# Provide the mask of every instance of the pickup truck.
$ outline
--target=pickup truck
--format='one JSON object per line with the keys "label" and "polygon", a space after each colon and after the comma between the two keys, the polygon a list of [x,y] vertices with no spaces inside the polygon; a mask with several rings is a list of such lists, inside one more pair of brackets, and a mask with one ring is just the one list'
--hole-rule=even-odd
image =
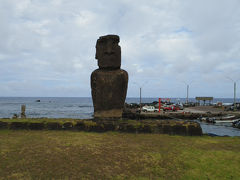
{"label": "pickup truck", "polygon": [[158,112],[158,108],[157,110],[154,106],[143,106],[142,109],[143,112]]}

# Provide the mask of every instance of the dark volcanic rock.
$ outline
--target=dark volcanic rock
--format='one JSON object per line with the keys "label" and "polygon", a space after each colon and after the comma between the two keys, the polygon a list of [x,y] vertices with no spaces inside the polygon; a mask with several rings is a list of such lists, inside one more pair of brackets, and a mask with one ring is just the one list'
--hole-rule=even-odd
{"label": "dark volcanic rock", "polygon": [[62,129],[62,125],[61,127],[60,123],[56,122],[50,122],[46,123],[46,128],[49,130],[58,130]]}
{"label": "dark volcanic rock", "polygon": [[10,129],[15,129],[13,130],[22,129],[28,129],[28,123],[26,122],[11,122],[10,125]]}
{"label": "dark volcanic rock", "polygon": [[128,79],[128,73],[120,68],[121,64],[121,49],[119,45],[118,46],[119,41],[119,37],[115,35],[109,35],[100,37],[97,41],[96,48],[96,59],[98,59],[98,63],[99,69],[95,70],[91,75],[91,80],[92,96],[94,108],[94,117],[99,119],[106,118],[121,118],[124,104],[126,98]]}
{"label": "dark volcanic rock", "polygon": [[69,130],[73,128],[73,124],[70,122],[65,122],[64,124],[63,122],[62,128],[65,130]]}
{"label": "dark volcanic rock", "polygon": [[200,125],[201,124],[196,123],[192,124],[194,123],[190,124],[187,128],[188,128],[188,135],[195,136],[202,135],[202,129]]}
{"label": "dark volcanic rock", "polygon": [[0,129],[7,129],[8,127],[8,123],[6,122],[1,122],[0,120]]}
{"label": "dark volcanic rock", "polygon": [[126,96],[127,86],[128,77],[126,71],[118,69],[119,70],[104,70],[98,69],[93,72],[91,77],[92,83],[92,94],[94,106],[94,115],[96,118],[107,117],[105,118],[117,117],[121,117],[122,115],[123,106],[125,101]]}
{"label": "dark volcanic rock", "polygon": [[95,58],[98,60],[98,64],[99,68],[104,69],[108,68],[111,69],[120,69],[121,63],[121,47],[118,45],[119,41],[119,36],[115,35],[105,35],[107,36],[102,36],[97,40],[96,47],[96,54]]}
{"label": "dark volcanic rock", "polygon": [[44,123],[39,123],[35,122],[37,123],[33,122],[31,122],[27,125],[30,125],[28,126],[30,130],[40,130],[44,129]]}

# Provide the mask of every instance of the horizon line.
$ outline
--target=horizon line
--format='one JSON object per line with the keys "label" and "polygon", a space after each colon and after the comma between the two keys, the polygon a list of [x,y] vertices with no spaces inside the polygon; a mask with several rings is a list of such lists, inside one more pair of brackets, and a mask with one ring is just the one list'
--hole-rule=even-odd
{"label": "horizon line", "polygon": [[[0,96],[0,98],[93,98],[90,96]],[[140,98],[149,98],[153,99],[157,98],[155,99],[162,98],[167,99],[167,98],[171,99],[175,98],[173,99],[188,99],[185,97],[142,97]],[[213,97],[214,100],[215,99],[235,99],[232,97]],[[137,98],[139,99],[140,97],[126,97],[127,98]],[[213,96],[197,96],[200,97],[211,97]],[[197,97],[189,97],[189,99],[194,99]],[[240,99],[240,98],[236,98],[236,99]]]}

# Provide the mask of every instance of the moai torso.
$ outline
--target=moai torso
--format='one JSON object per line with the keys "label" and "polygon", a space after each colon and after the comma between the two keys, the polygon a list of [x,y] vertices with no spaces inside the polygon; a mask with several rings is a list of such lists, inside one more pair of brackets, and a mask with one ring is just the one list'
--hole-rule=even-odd
{"label": "moai torso", "polygon": [[128,79],[128,73],[124,70],[120,69],[121,63],[121,49],[119,45],[118,46],[119,41],[119,37],[115,35],[109,35],[100,37],[97,41],[96,48],[96,58],[98,62],[99,69],[95,70],[91,75],[91,80],[92,96],[94,108],[94,118],[121,118],[124,104],[126,98]]}

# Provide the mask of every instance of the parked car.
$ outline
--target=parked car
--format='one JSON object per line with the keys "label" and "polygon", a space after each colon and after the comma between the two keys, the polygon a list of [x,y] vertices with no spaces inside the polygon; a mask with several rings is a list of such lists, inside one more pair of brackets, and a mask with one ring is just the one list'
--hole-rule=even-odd
{"label": "parked car", "polygon": [[171,106],[164,106],[162,107],[163,111],[175,111],[180,110],[180,108],[173,105],[169,105]]}
{"label": "parked car", "polygon": [[154,106],[143,106],[142,109],[143,112],[158,112],[158,108],[157,110]]}
{"label": "parked car", "polygon": [[175,104],[177,105],[173,105],[175,106],[177,110],[183,110],[184,108],[183,109],[183,104]]}

